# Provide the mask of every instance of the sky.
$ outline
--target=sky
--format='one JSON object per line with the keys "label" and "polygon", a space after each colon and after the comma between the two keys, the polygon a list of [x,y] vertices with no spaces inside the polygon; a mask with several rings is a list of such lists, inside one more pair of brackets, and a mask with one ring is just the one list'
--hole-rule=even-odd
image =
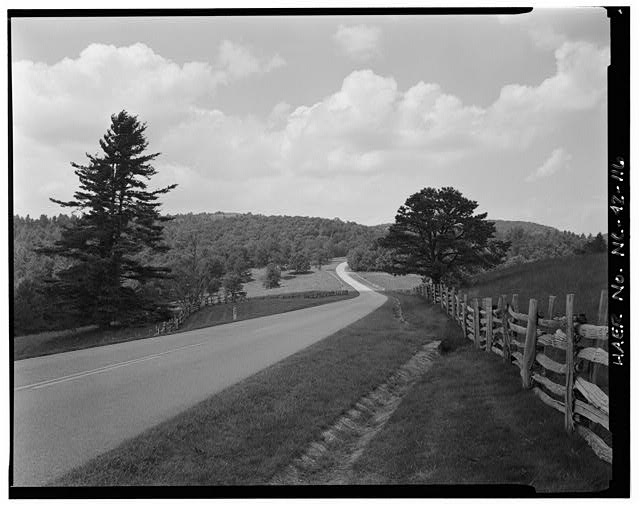
{"label": "sky", "polygon": [[153,166],[159,171],[150,183],[152,189],[178,182],[178,187],[163,197],[162,213],[231,211],[267,214],[335,217],[369,225],[392,222],[397,210],[410,195],[425,187],[455,186],[493,219],[527,220],[579,233],[606,232],[607,108],[606,72],[609,61],[609,22],[602,8],[542,9],[518,16],[358,16],[90,18],[14,18],[11,22],[12,53],[14,213],[35,216],[67,212],[48,199],[70,200],[79,183],[69,162],[85,163],[85,153],[99,153],[98,141],[110,125],[110,115],[124,109],[146,123],[150,151],[160,153]]}

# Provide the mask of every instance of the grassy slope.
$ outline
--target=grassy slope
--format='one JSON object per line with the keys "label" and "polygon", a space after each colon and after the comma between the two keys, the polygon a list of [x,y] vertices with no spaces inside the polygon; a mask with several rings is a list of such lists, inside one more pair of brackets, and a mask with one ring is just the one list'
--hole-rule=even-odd
{"label": "grassy slope", "polygon": [[[89,327],[82,329],[75,333],[64,332],[60,333],[45,333],[14,338],[14,360],[16,360],[105,345],[148,338],[155,335],[155,325],[147,325],[136,328],[128,328],[108,330],[100,330],[94,327]],[[301,309],[355,297],[356,292],[343,296],[333,296],[314,299],[300,297],[289,299],[272,298],[255,300],[250,300],[237,304],[237,320],[244,320]],[[222,304],[204,308],[190,316],[181,328],[179,332],[232,322],[232,304]]]}
{"label": "grassy slope", "polygon": [[424,304],[415,297],[400,296],[405,301],[404,310],[416,325],[405,326],[393,317],[393,305],[391,300],[370,315],[333,335],[227,389],[174,418],[142,434],[60,479],[57,485],[198,484],[263,484],[302,452],[310,441],[314,439],[342,413],[381,382],[438,332],[446,317],[434,310],[425,311]]}
{"label": "grassy slope", "polygon": [[538,299],[539,311],[546,314],[549,295],[556,295],[555,315],[565,315],[565,295],[571,292],[575,293],[576,313],[584,313],[590,322],[596,322],[600,292],[607,287],[607,272],[608,266],[607,253],[548,259],[488,272],[479,277],[471,287],[463,290],[473,297],[494,297],[495,301],[500,294],[507,294],[510,302],[511,294],[519,293],[520,311],[527,312],[529,298]]}
{"label": "grassy slope", "polygon": [[288,272],[283,272],[279,288],[269,289],[264,288],[263,283],[265,276],[266,268],[256,269],[251,270],[253,280],[245,284],[245,290],[249,298],[289,293],[302,292],[314,290],[323,291],[346,290],[353,290],[352,288],[340,280],[335,273],[335,269],[337,265],[345,260],[344,258],[337,258],[332,260],[330,264],[324,266],[319,270],[314,266],[309,273],[299,274],[295,274]]}
{"label": "grassy slope", "polygon": [[370,282],[387,290],[406,290],[414,288],[421,283],[422,279],[419,275],[409,275],[395,276],[385,272],[356,272],[356,275],[361,277]]}
{"label": "grassy slope", "polygon": [[539,492],[558,492],[596,491],[607,488],[611,468],[595,456],[584,440],[576,436],[568,437],[564,431],[563,415],[545,405],[529,391],[522,391],[518,368],[502,363],[502,357],[473,349],[461,336],[460,329],[450,322],[445,333],[450,348],[458,348],[440,359],[407,396],[377,438],[373,440],[356,464],[353,479],[355,483],[420,484],[510,484],[531,485]]}

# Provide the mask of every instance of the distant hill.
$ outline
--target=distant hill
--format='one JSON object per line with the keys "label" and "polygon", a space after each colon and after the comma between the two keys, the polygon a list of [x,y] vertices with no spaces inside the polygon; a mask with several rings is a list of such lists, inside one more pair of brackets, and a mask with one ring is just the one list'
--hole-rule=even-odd
{"label": "distant hill", "polygon": [[559,230],[553,227],[539,224],[534,222],[505,220],[489,219],[491,221],[495,223],[496,231],[497,235],[505,235],[511,230],[517,228],[521,228],[524,232],[534,234],[543,234],[549,232],[560,232]]}

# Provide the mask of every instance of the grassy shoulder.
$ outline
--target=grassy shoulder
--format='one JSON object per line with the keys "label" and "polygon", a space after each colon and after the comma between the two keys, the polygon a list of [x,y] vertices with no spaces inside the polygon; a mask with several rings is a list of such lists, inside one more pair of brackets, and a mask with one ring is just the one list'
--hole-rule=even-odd
{"label": "grassy shoulder", "polygon": [[363,484],[501,484],[531,485],[539,492],[581,492],[607,489],[611,471],[607,464],[597,458],[585,441],[576,436],[570,437],[565,433],[563,415],[545,405],[531,392],[522,390],[518,368],[506,364],[496,354],[475,350],[450,320],[445,329],[441,346],[443,355],[407,395],[380,434],[371,442],[353,468],[352,482]]}
{"label": "grassy shoulder", "polygon": [[446,321],[445,316],[414,297],[399,295],[404,314],[411,324],[402,324],[394,316],[394,304],[391,299],[377,310],[354,324],[215,395],[178,416],[149,430],[59,479],[54,485],[188,485],[265,484],[279,471],[304,451],[307,445],[359,399],[375,388],[428,341],[436,337]]}
{"label": "grassy shoulder", "polygon": [[548,259],[495,270],[482,274],[467,289],[461,289],[472,297],[493,297],[495,301],[500,294],[507,294],[509,301],[512,294],[519,293],[520,310],[526,312],[529,298],[538,299],[540,311],[546,312],[546,302],[549,295],[556,295],[555,315],[565,315],[565,297],[567,293],[574,293],[577,313],[584,313],[591,322],[596,321],[601,290],[607,288],[608,262],[606,253],[592,254]]}
{"label": "grassy shoulder", "polygon": [[[35,335],[22,336],[14,338],[14,360],[17,360],[118,343],[148,338],[155,335],[155,324],[137,327],[103,330],[89,326],[73,332],[43,333]],[[285,299],[276,297],[260,299],[250,299],[236,305],[237,311],[237,320],[243,320],[302,309],[356,297],[358,293],[352,292],[347,295],[331,296],[316,298],[296,297]],[[204,308],[190,316],[178,332],[182,332],[201,328],[229,323],[233,321],[233,304],[220,304]]]}

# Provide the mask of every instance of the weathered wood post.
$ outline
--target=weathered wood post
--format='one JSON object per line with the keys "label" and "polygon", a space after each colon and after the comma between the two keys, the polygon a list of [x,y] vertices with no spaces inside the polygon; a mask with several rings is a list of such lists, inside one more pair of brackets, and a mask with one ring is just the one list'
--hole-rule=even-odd
{"label": "weathered wood post", "polygon": [[462,299],[462,322],[463,328],[465,332],[465,337],[467,333],[467,323],[466,321],[467,317],[467,313],[468,297],[466,293],[464,293]]}
{"label": "weathered wood post", "polygon": [[480,349],[480,315],[479,302],[478,298],[474,298],[473,309],[474,307],[474,342],[476,349]]}
{"label": "weathered wood post", "polygon": [[573,316],[574,294],[567,294],[566,299],[566,310],[567,324],[566,333],[567,343],[565,364],[566,368],[565,417],[565,431],[570,434],[574,430],[573,415],[573,410],[574,398],[573,394],[574,382],[574,327]]}
{"label": "weathered wood post", "polygon": [[507,296],[502,294],[502,304],[501,309],[502,313],[503,339],[503,354],[504,362],[508,364],[512,363],[511,362],[511,356],[510,335],[508,321],[508,311]]}
{"label": "weathered wood post", "polygon": [[448,314],[449,313],[448,309],[449,295],[449,288],[444,283],[443,286],[443,307],[444,311]]}
{"label": "weathered wood post", "polygon": [[448,312],[447,312],[453,319],[455,316],[454,311],[455,305],[454,307],[455,297],[455,289],[453,288],[449,288],[448,291]]}
{"label": "weathered wood post", "polygon": [[461,322],[463,333],[463,337],[466,341],[467,337],[467,295],[465,292],[462,297],[462,322]]}
{"label": "weathered wood post", "polygon": [[524,352],[521,374],[523,387],[529,390],[532,386],[531,377],[532,368],[534,363],[536,353],[537,329],[537,299],[530,299],[529,304],[528,320]]}
{"label": "weathered wood post", "polygon": [[553,319],[554,307],[556,296],[550,294],[549,299],[547,317],[549,319]]}
{"label": "weathered wood post", "polygon": [[512,307],[514,312],[519,312],[518,299],[518,294],[513,294],[512,296],[512,300],[511,307]]}
{"label": "weathered wood post", "polygon": [[445,292],[446,296],[445,303],[445,312],[449,317],[450,315],[450,307],[451,289],[449,286],[445,286]]}
{"label": "weathered wood post", "polygon": [[485,348],[486,352],[490,352],[492,351],[491,347],[493,342],[493,326],[492,301],[492,297],[484,298],[484,306],[486,314],[486,328],[485,337],[486,341]]}
{"label": "weathered wood post", "polygon": [[608,311],[608,293],[607,289],[603,289],[600,294],[600,299],[599,304],[597,325],[602,326],[607,325]]}
{"label": "weathered wood post", "polygon": [[[608,314],[608,291],[604,288],[600,294],[599,308],[598,310],[597,325],[604,326],[607,324]],[[589,381],[594,384],[597,384],[598,371],[599,372],[601,368],[600,363],[596,362],[590,362]],[[606,342],[598,339],[595,343],[595,347],[606,349]]]}

